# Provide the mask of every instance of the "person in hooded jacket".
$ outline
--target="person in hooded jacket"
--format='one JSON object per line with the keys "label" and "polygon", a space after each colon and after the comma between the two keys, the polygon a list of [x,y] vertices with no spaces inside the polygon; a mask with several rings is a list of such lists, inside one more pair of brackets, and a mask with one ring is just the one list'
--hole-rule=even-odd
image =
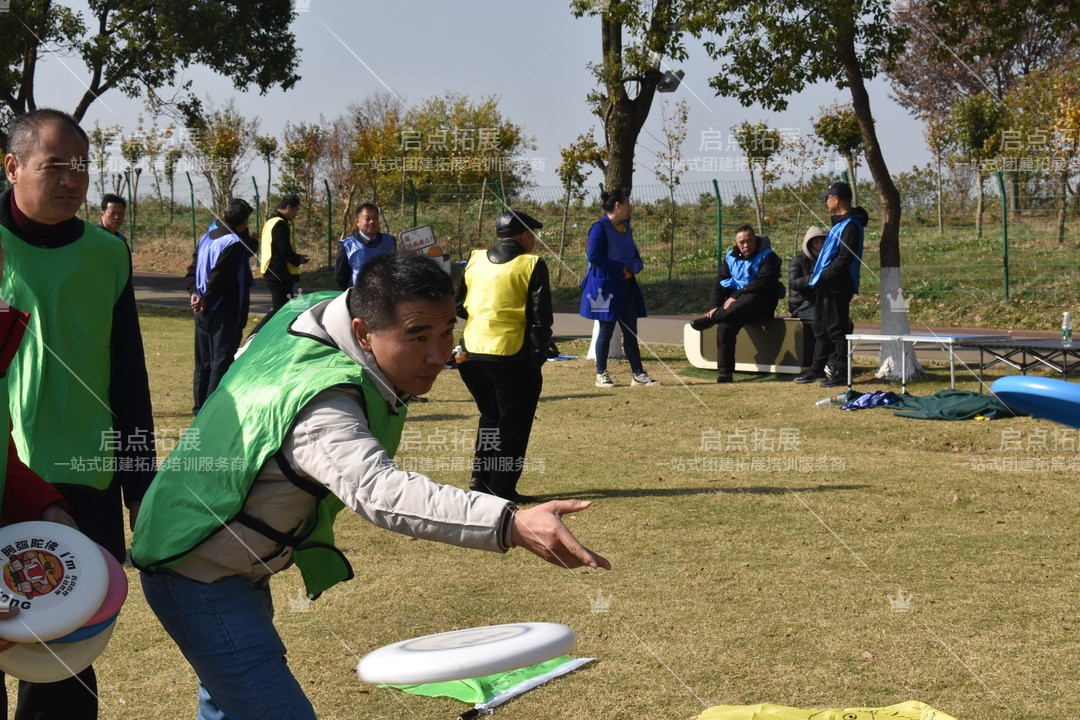
{"label": "person in hooded jacket", "polygon": [[814,264],[828,232],[816,226],[811,226],[805,233],[801,249],[792,259],[788,273],[788,305],[790,317],[799,319],[812,323],[815,317],[814,312],[816,294],[809,284],[813,271]]}
{"label": "person in hooded jacket", "polygon": [[773,317],[779,300],[786,294],[780,280],[782,261],[771,248],[769,237],[757,235],[751,225],[742,225],[736,231],[735,245],[726,253],[720,264],[710,303],[714,306],[704,317],[694,320],[690,325],[697,330],[702,330],[712,324],[717,324],[717,356],[718,368],[717,383],[731,383],[734,370],[736,338],[740,329],[748,322],[766,320]]}
{"label": "person in hooded jacket", "polygon": [[851,207],[852,191],[847,183],[835,182],[822,195],[832,217],[832,225],[815,263],[809,285],[815,293],[815,350],[810,369],[795,380],[801,383],[809,383],[818,380],[821,387],[837,387],[843,384],[848,365],[846,335],[851,330],[850,305],[852,297],[858,292],[864,239],[864,229],[868,221],[868,215],[862,207]]}

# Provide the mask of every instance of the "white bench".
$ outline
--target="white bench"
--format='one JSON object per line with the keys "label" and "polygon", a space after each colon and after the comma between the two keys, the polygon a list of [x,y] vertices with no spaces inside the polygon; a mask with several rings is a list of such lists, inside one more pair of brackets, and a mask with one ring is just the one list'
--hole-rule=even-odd
{"label": "white bench", "polygon": [[[741,329],[736,340],[735,371],[764,373],[799,374],[809,367],[812,360],[814,341],[812,324],[799,319],[775,317],[764,322],[749,322]],[[699,332],[686,323],[684,327],[684,349],[688,359],[694,367],[714,370],[718,369],[716,337],[716,325]]]}

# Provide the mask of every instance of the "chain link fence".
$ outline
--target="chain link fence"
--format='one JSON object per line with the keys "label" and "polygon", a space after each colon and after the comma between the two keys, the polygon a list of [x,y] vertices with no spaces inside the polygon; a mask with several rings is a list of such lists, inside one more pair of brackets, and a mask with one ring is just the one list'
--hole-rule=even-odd
{"label": "chain link fence", "polygon": [[[1062,197],[1030,187],[1016,200],[1008,179],[989,178],[985,184],[981,224],[978,220],[975,186],[950,185],[939,208],[933,180],[922,175],[902,186],[901,250],[905,295],[941,303],[958,302],[973,304],[1008,298],[1052,299],[1057,295],[1075,299],[1080,261],[1080,209],[1075,196]],[[639,279],[670,309],[701,307],[721,256],[732,244],[735,228],[747,222],[771,238],[774,250],[787,262],[799,249],[807,226],[830,224],[820,193],[824,183],[817,177],[809,182],[771,185],[757,201],[748,180],[684,181],[672,189],[658,183],[634,186],[632,225],[646,267]],[[567,201],[565,189],[547,186],[533,187],[515,197],[505,197],[497,184],[425,187],[420,194],[404,183],[397,198],[382,198],[383,230],[395,233],[417,225],[430,225],[454,262],[494,242],[494,220],[507,206],[532,214],[544,223],[539,246],[548,263],[557,287],[575,288],[586,267],[585,248],[589,227],[600,214],[599,187],[589,187]],[[202,200],[196,183],[179,182],[173,200],[143,197],[135,204],[131,228],[137,268],[175,271],[188,260],[195,243],[215,216]],[[304,274],[328,279],[337,240],[353,229],[352,212],[325,185],[321,197],[305,198],[295,225],[298,248],[314,260]],[[870,181],[858,184],[859,202],[870,214],[864,253],[863,296],[876,296],[882,206]],[[259,201],[258,223],[265,221],[268,208],[264,190],[252,178],[235,192],[253,203]],[[96,222],[97,210],[88,203],[86,216]]]}

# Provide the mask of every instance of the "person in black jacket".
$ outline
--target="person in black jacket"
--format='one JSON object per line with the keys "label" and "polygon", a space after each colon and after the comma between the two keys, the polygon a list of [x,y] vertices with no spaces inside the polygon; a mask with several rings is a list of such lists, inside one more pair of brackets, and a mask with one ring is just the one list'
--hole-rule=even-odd
{"label": "person in black jacket", "polygon": [[475,400],[480,413],[476,449],[469,489],[489,493],[520,503],[535,502],[535,498],[521,495],[516,491],[542,386],[542,371],[552,334],[553,317],[548,269],[543,259],[531,254],[537,240],[533,232],[543,224],[523,212],[505,212],[496,219],[497,242],[487,250],[473,250],[457,293],[457,316],[467,319],[461,342],[468,358],[459,364],[460,375]]}
{"label": "person in black jacket", "polygon": [[805,233],[801,251],[794,256],[789,267],[788,276],[788,305],[790,316],[813,323],[816,294],[809,284],[816,259],[824,242],[827,232],[817,226],[811,226]]}
{"label": "person in black jacket", "polygon": [[282,196],[276,209],[263,225],[260,242],[260,268],[265,283],[271,294],[271,312],[276,311],[294,296],[295,288],[300,278],[299,266],[308,262],[310,257],[299,253],[294,248],[292,237],[292,222],[298,214],[300,203],[299,197],[293,193]]}
{"label": "person in black jacket", "polygon": [[187,272],[188,287],[195,319],[195,365],[193,383],[194,406],[192,414],[197,414],[208,396],[215,389],[230,366],[239,347],[249,308],[252,277],[249,260],[253,254],[253,241],[248,232],[248,221],[254,209],[243,199],[232,199],[226,208],[220,221],[216,221],[199,242],[196,254]]}
{"label": "person in black jacket", "polygon": [[723,257],[712,292],[711,303],[713,307],[705,316],[692,322],[694,329],[701,330],[712,324],[717,324],[718,368],[717,383],[731,383],[735,362],[735,343],[739,330],[748,322],[772,318],[779,301],[785,294],[780,279],[782,261],[771,248],[769,237],[757,235],[751,225],[742,225],[736,231],[735,245]]}

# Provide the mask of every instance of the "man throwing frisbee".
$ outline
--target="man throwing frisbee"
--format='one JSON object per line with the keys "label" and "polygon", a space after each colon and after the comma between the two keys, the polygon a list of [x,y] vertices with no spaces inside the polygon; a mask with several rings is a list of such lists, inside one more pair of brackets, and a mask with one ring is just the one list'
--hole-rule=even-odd
{"label": "man throwing frisbee", "polygon": [[558,517],[590,506],[585,501],[552,501],[523,511],[501,498],[442,485],[393,465],[410,397],[428,392],[451,353],[455,320],[454,291],[449,277],[431,260],[411,254],[388,254],[365,264],[350,291],[302,309],[289,303],[265,324],[210,396],[191,427],[199,430],[200,442],[175,451],[163,465],[144,500],[135,531],[132,552],[150,606],[200,677],[199,718],[315,718],[314,710],[286,664],[284,646],[273,625],[269,577],[296,562],[310,598],[353,576],[347,559],[334,547],[333,520],[345,506],[376,526],[411,536],[497,553],[521,546],[553,564],[610,568],[609,562],[581,545]]}

